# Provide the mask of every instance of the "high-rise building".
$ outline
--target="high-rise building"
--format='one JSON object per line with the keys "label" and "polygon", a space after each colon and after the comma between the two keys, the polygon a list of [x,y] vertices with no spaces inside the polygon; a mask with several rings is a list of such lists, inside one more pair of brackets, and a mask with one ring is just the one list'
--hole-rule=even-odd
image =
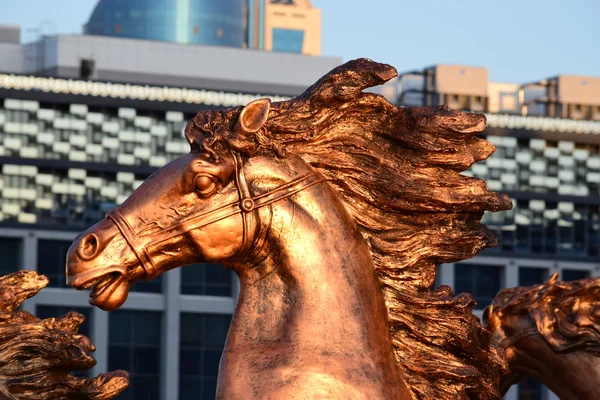
{"label": "high-rise building", "polygon": [[84,28],[84,34],[174,42],[184,44],[193,44],[244,47],[266,51],[289,52],[317,56],[321,54],[321,11],[313,8],[309,0],[177,0],[159,0],[137,1],[100,0],[97,4]]}
{"label": "high-rise building", "polygon": [[[446,103],[450,108],[487,113],[487,128],[482,136],[496,146],[496,152],[486,160],[475,164],[463,174],[485,179],[490,189],[506,193],[513,199],[513,210],[496,213],[486,212],[482,222],[498,235],[499,246],[485,250],[473,259],[440,267],[437,283],[451,286],[455,291],[472,293],[478,303],[476,314],[480,315],[501,288],[543,283],[553,272],[559,272],[561,280],[575,280],[600,275],[600,78],[563,75],[526,84],[501,83],[489,82],[487,68],[450,65],[437,65],[423,70],[406,72],[379,90],[383,95],[401,105],[418,105],[437,106]],[[512,389],[505,398],[512,400],[521,399],[558,399],[533,379],[524,379],[519,386]]]}
{"label": "high-rise building", "polygon": [[200,44],[239,47],[244,47],[246,31],[246,22],[244,14],[245,0],[153,0],[135,1],[99,0],[84,28],[84,32],[89,35],[96,35],[175,42],[183,44]]}
{"label": "high-rise building", "polygon": [[36,270],[50,278],[50,286],[24,304],[25,309],[41,317],[59,316],[73,309],[87,317],[80,331],[95,342],[97,364],[90,374],[123,368],[131,373],[131,386],[118,398],[135,400],[214,399],[218,365],[238,292],[238,278],[218,265],[199,264],[175,269],[151,281],[134,284],[127,301],[121,309],[108,313],[89,305],[87,293],[65,287],[65,254],[75,236],[102,218],[107,211],[119,204],[152,173],[169,161],[190,151],[182,132],[187,122],[200,110],[243,105],[258,97],[268,96],[275,100],[300,94],[317,79],[341,62],[338,58],[313,57],[286,53],[278,54],[227,47],[194,45],[91,35],[63,35],[49,36],[25,45],[19,44],[19,27],[0,27],[0,275],[20,269]]}

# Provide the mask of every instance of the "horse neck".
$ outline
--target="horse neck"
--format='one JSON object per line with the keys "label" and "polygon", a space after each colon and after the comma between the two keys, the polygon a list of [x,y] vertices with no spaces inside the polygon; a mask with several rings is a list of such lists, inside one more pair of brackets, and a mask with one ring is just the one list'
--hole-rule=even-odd
{"label": "horse neck", "polygon": [[[293,198],[278,202],[272,209],[272,219],[265,246],[265,257],[257,267],[237,269],[241,286],[237,309],[230,329],[227,351],[234,352],[250,348],[257,352],[262,348],[265,352],[285,345],[287,355],[301,358],[328,353],[337,359],[351,354],[357,361],[362,357],[395,368],[384,300],[367,245],[345,208],[328,184],[320,184],[297,194]],[[277,350],[279,359],[284,356]]]}
{"label": "horse neck", "polygon": [[507,350],[511,370],[521,374],[531,376],[540,381],[562,399],[566,400],[595,399],[600,399],[600,386],[598,382],[600,375],[600,357],[593,353],[583,350],[578,350],[560,353],[553,350],[550,346],[540,335],[527,338],[521,343]]}

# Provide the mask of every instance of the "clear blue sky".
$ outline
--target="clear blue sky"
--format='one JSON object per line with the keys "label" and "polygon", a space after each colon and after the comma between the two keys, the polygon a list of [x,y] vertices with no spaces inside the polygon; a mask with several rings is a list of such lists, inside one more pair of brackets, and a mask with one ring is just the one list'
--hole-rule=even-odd
{"label": "clear blue sky", "polygon": [[[491,81],[522,82],[542,79],[559,73],[600,76],[600,0],[312,0],[315,6],[322,9],[322,50],[324,55],[340,56],[345,60],[360,57],[367,57],[394,65],[400,72],[440,63],[461,64],[489,67]],[[35,35],[28,29],[39,27],[44,20],[51,21],[43,28],[49,33],[80,33],[97,0],[0,0],[0,23],[21,25],[24,29],[22,39],[31,40]]]}

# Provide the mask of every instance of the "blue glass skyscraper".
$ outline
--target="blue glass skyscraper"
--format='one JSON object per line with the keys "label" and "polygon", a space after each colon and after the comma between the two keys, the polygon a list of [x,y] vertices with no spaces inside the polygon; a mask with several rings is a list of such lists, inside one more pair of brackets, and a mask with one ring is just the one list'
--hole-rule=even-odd
{"label": "blue glass skyscraper", "polygon": [[203,44],[225,46],[244,47],[246,32],[245,0],[108,0],[100,0],[96,6],[85,27],[85,34],[167,41],[188,44]]}

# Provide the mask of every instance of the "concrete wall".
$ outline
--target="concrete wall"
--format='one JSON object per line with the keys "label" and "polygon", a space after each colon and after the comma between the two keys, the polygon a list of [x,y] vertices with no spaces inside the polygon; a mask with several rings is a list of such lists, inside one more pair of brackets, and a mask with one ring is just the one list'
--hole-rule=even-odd
{"label": "concrete wall", "polygon": [[5,25],[0,25],[0,43],[7,43],[18,44],[20,43],[21,29],[19,26]]}
{"label": "concrete wall", "polygon": [[25,57],[24,48],[20,44],[6,43],[0,43],[0,72],[5,73],[22,73],[24,69],[24,61]]}
{"label": "concrete wall", "polygon": [[[82,58],[95,60],[96,71],[91,78],[95,79],[121,82],[225,90],[231,90],[286,95],[295,95],[302,92],[324,74],[342,62],[341,58],[325,57],[316,57],[287,53],[273,53],[261,51],[211,46],[188,45],[132,39],[126,39],[86,35],[60,35],[43,39],[45,44],[38,46],[38,57],[34,66],[33,57],[27,57],[26,69],[28,73],[38,73],[64,77],[79,78],[79,69]],[[34,45],[29,45],[27,49],[33,52]]]}
{"label": "concrete wall", "polygon": [[304,37],[302,53],[308,55],[317,56],[321,54],[321,10],[311,7],[295,5],[272,4],[267,2],[265,6],[264,47],[265,51],[272,51],[273,47],[273,29],[278,28],[300,30],[304,31]]}

